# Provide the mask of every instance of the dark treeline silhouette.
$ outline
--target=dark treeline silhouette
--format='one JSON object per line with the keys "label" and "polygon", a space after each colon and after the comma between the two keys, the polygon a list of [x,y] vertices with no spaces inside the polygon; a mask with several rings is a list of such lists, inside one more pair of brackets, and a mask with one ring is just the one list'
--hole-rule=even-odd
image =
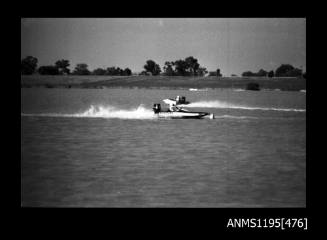
{"label": "dark treeline silhouette", "polygon": [[164,75],[169,76],[203,76],[207,73],[208,73],[207,69],[205,67],[201,67],[197,59],[192,56],[189,56],[183,60],[181,59],[174,61],[170,61],[172,62],[167,61],[165,62],[164,71]]}
{"label": "dark treeline silhouette", "polygon": [[254,73],[250,71],[243,72],[242,75],[244,77],[255,77],[253,76],[260,77],[264,77],[268,76],[268,72],[262,69],[261,69],[256,73]]}
{"label": "dark treeline silhouette", "polygon": [[41,75],[58,75],[60,74],[59,69],[55,66],[50,65],[48,66],[43,66],[39,67],[38,72]]}
{"label": "dark treeline silhouette", "polygon": [[281,66],[277,68],[275,72],[275,76],[280,77],[293,77],[302,76],[303,74],[301,69],[295,68],[292,65],[288,64],[282,64]]}
{"label": "dark treeline silhouette", "polygon": [[274,77],[274,75],[275,75],[273,70],[272,70],[268,72],[267,76],[270,78]]}
{"label": "dark treeline silhouette", "polygon": [[[132,75],[132,71],[128,68],[122,69],[118,67],[97,68],[92,71],[89,70],[87,63],[77,63],[72,73],[68,67],[70,66],[69,60],[63,59],[56,61],[54,65],[43,66],[37,67],[38,59],[32,56],[28,56],[21,60],[21,75],[30,75],[36,73],[43,75],[66,75],[70,74],[75,75],[99,75],[122,76],[128,76]],[[163,73],[159,64],[152,60],[147,60],[144,69],[139,75],[151,75],[155,76],[161,74],[167,76],[205,76],[208,72],[206,68],[201,66],[196,58],[189,56],[183,60],[181,59],[174,61],[166,61],[163,68]],[[306,78],[306,73],[302,73],[301,69],[296,68],[289,64],[282,64],[274,71],[272,70],[268,72],[262,69],[255,73],[250,71],[246,71],[242,73],[243,77],[300,77]],[[209,76],[214,76],[221,77],[222,75],[219,68],[215,71],[209,72]]]}
{"label": "dark treeline silhouette", "polygon": [[69,60],[67,60],[61,59],[63,60],[59,60],[55,63],[55,67],[57,67],[59,72],[59,74],[70,74],[70,69],[68,69],[69,65],[70,67]]}
{"label": "dark treeline silhouette", "polygon": [[91,72],[88,69],[88,65],[84,63],[80,63],[76,64],[76,66],[72,74],[75,75],[90,75]]}
{"label": "dark treeline silhouette", "polygon": [[[122,69],[118,67],[117,68],[115,67],[110,67],[105,70],[105,74],[103,75],[119,76],[117,75],[122,76],[128,76],[132,75],[132,71],[128,68]],[[103,68],[102,70],[104,70]]]}
{"label": "dark treeline silhouette", "polygon": [[21,60],[21,74],[26,75],[30,75],[34,73],[35,73],[36,69],[37,69],[37,65],[38,59],[34,57],[30,56],[28,56]]}
{"label": "dark treeline silhouette", "polygon": [[262,69],[261,69],[256,73],[254,73],[250,71],[243,72],[242,75],[244,77],[288,77],[299,77],[303,76],[304,78],[306,77],[305,74],[303,74],[301,69],[296,68],[289,64],[282,64],[282,65],[278,67],[275,71],[275,72],[272,70],[268,72]]}
{"label": "dark treeline silhouette", "polygon": [[[109,67],[105,69],[103,68],[97,68],[92,71],[93,72],[88,72],[87,75],[100,75],[117,76],[128,76],[132,75],[132,71],[128,68],[122,69],[118,67]],[[79,71],[75,73],[77,74],[75,75],[84,75],[79,72],[81,71]]]}
{"label": "dark treeline silhouette", "polygon": [[88,70],[88,66],[86,64],[82,63],[81,64],[77,64],[75,69],[73,73],[75,75],[99,75],[118,76],[128,76],[132,75],[132,71],[128,68],[122,69],[118,67],[109,67],[105,69],[103,68],[97,68],[92,71],[92,72]]}
{"label": "dark treeline silhouette", "polygon": [[[180,59],[175,61],[166,61],[163,68],[163,72],[162,75],[169,76],[204,76],[204,75],[209,72],[205,68],[200,66],[197,59],[191,56],[184,59],[185,60]],[[145,70],[140,73],[139,75],[151,75],[155,76],[160,74],[162,72],[159,64],[152,60],[147,60],[145,65],[144,66]]]}
{"label": "dark treeline silhouette", "polygon": [[33,74],[37,72],[41,75],[66,75],[70,74],[75,75],[98,75],[127,76],[132,75],[132,71],[128,68],[123,69],[114,67],[109,67],[106,69],[98,68],[92,71],[92,72],[88,69],[88,65],[85,63],[80,63],[76,64],[75,69],[71,73],[69,67],[70,65],[69,60],[64,59],[56,61],[54,65],[40,66],[38,69],[37,66],[38,59],[32,56],[28,56],[21,60],[21,75],[29,75]]}
{"label": "dark treeline silhouette", "polygon": [[152,60],[147,60],[145,65],[144,66],[145,71],[141,72],[142,74],[147,75],[149,75],[146,73],[150,73],[154,76],[159,75],[161,71],[161,69],[159,65],[159,64],[156,63]]}

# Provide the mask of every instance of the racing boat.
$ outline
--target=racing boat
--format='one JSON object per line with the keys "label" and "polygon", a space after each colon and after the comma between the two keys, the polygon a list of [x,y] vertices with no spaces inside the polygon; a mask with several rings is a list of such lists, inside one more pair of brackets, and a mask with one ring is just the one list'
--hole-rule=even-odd
{"label": "racing boat", "polygon": [[173,104],[171,104],[169,109],[165,111],[162,110],[160,104],[154,104],[153,109],[154,112],[158,118],[162,118],[181,119],[200,119],[206,116],[209,116],[211,120],[212,119],[214,118],[214,115],[206,112],[194,112],[186,110],[187,109],[180,108]]}

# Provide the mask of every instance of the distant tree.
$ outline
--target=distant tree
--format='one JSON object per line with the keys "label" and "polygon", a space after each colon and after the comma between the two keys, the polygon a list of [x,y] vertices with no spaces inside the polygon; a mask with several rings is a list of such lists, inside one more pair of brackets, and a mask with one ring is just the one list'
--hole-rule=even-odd
{"label": "distant tree", "polygon": [[107,75],[116,76],[123,75],[124,71],[124,70],[118,67],[117,68],[115,67],[109,67],[108,69],[107,67],[106,74]]}
{"label": "distant tree", "polygon": [[268,77],[270,78],[274,77],[274,71],[272,70],[268,72]]}
{"label": "distant tree", "polygon": [[117,74],[115,75],[124,75],[124,70],[119,67],[117,67],[116,72]]}
{"label": "distant tree", "polygon": [[124,71],[123,71],[125,76],[129,76],[132,75],[132,71],[128,68],[125,68]]}
{"label": "distant tree", "polygon": [[210,71],[208,75],[209,76],[217,76],[217,72],[215,71]]}
{"label": "distant tree", "polygon": [[260,69],[255,75],[259,77],[266,77],[268,73],[268,72],[262,69]]}
{"label": "distant tree", "polygon": [[92,73],[94,75],[105,75],[106,74],[106,70],[102,68],[96,68],[98,69],[94,69]]}
{"label": "distant tree", "polygon": [[164,75],[168,76],[172,76],[176,74],[175,73],[173,67],[174,63],[172,62],[166,61],[163,70],[164,68]]}
{"label": "distant tree", "polygon": [[117,69],[114,67],[108,67],[106,70],[106,75],[119,75],[117,73]]}
{"label": "distant tree", "polygon": [[36,58],[32,56],[28,56],[21,60],[21,74],[25,75],[29,75],[33,74],[36,70],[37,69],[37,65],[38,61],[37,58]]}
{"label": "distant tree", "polygon": [[84,63],[80,63],[78,64],[77,64],[74,70],[73,74],[76,75],[89,75],[90,73],[90,71],[88,69],[88,65]]}
{"label": "distant tree", "polygon": [[299,77],[303,75],[302,70],[294,67],[292,65],[288,64],[282,64],[281,66],[276,69],[275,74],[276,77]]}
{"label": "distant tree", "polygon": [[294,68],[292,65],[288,64],[282,64],[281,66],[276,69],[275,74],[276,77],[282,77],[287,76],[287,73],[295,69]]}
{"label": "distant tree", "polygon": [[68,69],[69,65],[70,67],[69,60],[67,60],[61,59],[63,60],[58,60],[55,64],[55,65],[58,69],[60,74],[68,74],[70,73],[70,69]]}
{"label": "distant tree", "polygon": [[297,68],[294,68],[294,69],[287,72],[285,76],[290,77],[299,77],[303,75],[302,70]]}
{"label": "distant tree", "polygon": [[242,75],[244,77],[263,77],[267,76],[268,72],[262,69],[261,69],[256,73],[249,71],[243,72]]}
{"label": "distant tree", "polygon": [[200,66],[200,64],[199,64],[197,59],[192,56],[185,58],[185,62],[190,75],[197,76],[198,74],[198,70]]}
{"label": "distant tree", "polygon": [[231,77],[237,77],[237,75],[235,74],[231,74]]}
{"label": "distant tree", "polygon": [[145,66],[144,64],[144,69],[148,72],[152,73],[152,75],[159,75],[161,71],[160,66],[152,60],[147,60]]}
{"label": "distant tree", "polygon": [[199,67],[197,71],[198,72],[197,75],[200,76],[204,76],[208,73],[207,69],[203,67]]}
{"label": "distant tree", "polygon": [[190,72],[188,70],[188,63],[186,61],[179,59],[181,60],[176,60],[174,63],[176,75],[183,76],[189,76],[190,74]]}
{"label": "distant tree", "polygon": [[178,76],[202,76],[209,72],[203,67],[201,67],[197,59],[192,56],[189,56],[183,60],[181,59],[174,61],[168,62],[170,61],[166,61],[163,70],[164,68],[164,75],[169,76],[177,75]]}
{"label": "distant tree", "polygon": [[139,73],[139,75],[143,75],[146,76],[150,75],[147,71],[143,71]]}
{"label": "distant tree", "polygon": [[116,76],[117,75],[121,75],[119,76],[124,75],[124,70],[119,67],[118,66],[116,70],[117,72]]}
{"label": "distant tree", "polygon": [[106,71],[105,75],[118,76],[127,76],[132,75],[132,71],[128,68],[125,68],[124,70],[119,67],[115,68],[117,67],[110,67],[106,69]]}
{"label": "distant tree", "polygon": [[56,66],[50,65],[48,66],[40,66],[38,70],[39,74],[42,75],[58,75],[60,74],[59,70]]}
{"label": "distant tree", "polygon": [[247,72],[243,72],[242,75],[244,77],[248,77],[255,76],[255,73],[254,73],[250,71],[245,71]]}

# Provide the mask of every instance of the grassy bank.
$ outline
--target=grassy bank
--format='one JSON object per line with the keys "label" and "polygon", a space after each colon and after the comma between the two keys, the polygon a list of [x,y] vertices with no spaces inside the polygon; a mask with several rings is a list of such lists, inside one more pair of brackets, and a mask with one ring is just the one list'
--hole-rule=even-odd
{"label": "grassy bank", "polygon": [[277,78],[255,77],[181,77],[173,76],[175,77],[161,76],[118,76],[64,76],[60,75],[52,76],[31,75],[29,76],[21,76],[21,87],[36,87],[59,88],[115,88],[119,87],[126,88],[132,88],[136,87],[141,88],[157,88],[178,89],[201,88],[236,88],[245,89],[246,85],[251,82],[255,82],[259,84],[261,89],[278,89],[288,91],[298,91],[306,88],[306,80],[302,78]]}

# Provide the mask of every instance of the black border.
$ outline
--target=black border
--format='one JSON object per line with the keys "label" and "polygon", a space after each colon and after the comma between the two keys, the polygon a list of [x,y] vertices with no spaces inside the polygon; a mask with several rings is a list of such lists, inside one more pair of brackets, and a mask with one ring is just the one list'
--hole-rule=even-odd
{"label": "black border", "polygon": [[[69,228],[70,224],[85,226],[90,223],[92,227],[107,228],[109,224],[111,228],[121,224],[123,228],[127,226],[133,226],[142,231],[158,230],[157,234],[152,237],[160,236],[162,231],[178,230],[180,232],[199,234],[202,238],[208,233],[212,233],[216,238],[218,231],[231,232],[257,231],[261,232],[282,231],[277,229],[227,229],[226,225],[229,218],[276,217],[307,217],[309,224],[309,232],[316,229],[317,220],[314,220],[313,209],[314,209],[313,162],[317,159],[321,161],[321,157],[316,158],[314,153],[318,146],[313,144],[315,136],[313,135],[314,125],[312,118],[315,104],[312,93],[316,91],[311,80],[316,78],[313,73],[314,43],[312,36],[314,29],[313,16],[308,14],[309,9],[305,6],[299,10],[292,5],[283,4],[287,9],[282,12],[274,8],[260,12],[247,11],[247,7],[241,8],[224,11],[225,6],[206,5],[205,11],[199,13],[196,4],[192,11],[179,11],[179,3],[177,8],[171,9],[160,8],[155,11],[148,10],[148,6],[126,3],[125,8],[113,4],[113,8],[97,6],[96,12],[92,7],[82,11],[74,11],[69,8],[64,11],[54,8],[49,12],[30,10],[31,6],[25,8],[24,3],[20,15],[15,17],[14,25],[10,32],[18,43],[12,41],[14,52],[18,49],[16,44],[19,44],[20,30],[20,17],[139,17],[143,18],[154,17],[248,17],[267,17],[297,17],[306,18],[307,24],[307,69],[308,73],[307,92],[307,165],[306,208],[236,208],[190,209],[108,209],[101,208],[93,209],[84,209],[80,208],[72,209],[42,208],[21,208],[20,189],[20,157],[17,151],[17,160],[15,164],[15,194],[15,205],[20,211],[21,221],[32,227],[36,224],[47,228],[52,224],[58,224]],[[17,125],[20,118],[20,75],[18,69],[19,58],[13,57],[12,62],[18,63],[11,72],[17,73],[17,79],[14,83],[15,94],[7,97],[15,98],[15,106],[18,110],[11,116],[16,116],[14,128],[20,136],[20,129]],[[177,6],[173,2],[166,2],[170,6]],[[126,7],[133,11],[122,12]],[[299,230],[283,230],[286,232]],[[139,10],[140,5],[143,10]],[[199,229],[203,229],[202,233]]]}

